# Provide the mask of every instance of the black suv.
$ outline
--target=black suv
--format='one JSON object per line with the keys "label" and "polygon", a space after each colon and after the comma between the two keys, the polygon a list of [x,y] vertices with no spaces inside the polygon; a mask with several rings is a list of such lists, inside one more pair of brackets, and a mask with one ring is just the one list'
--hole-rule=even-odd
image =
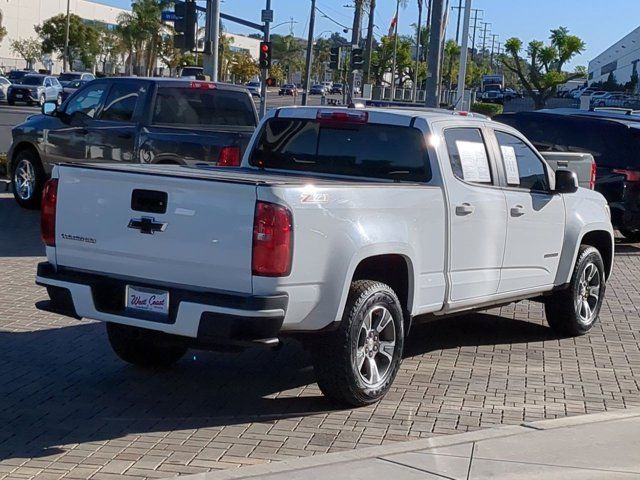
{"label": "black suv", "polygon": [[223,165],[230,166],[239,165],[241,157],[258,122],[255,106],[247,90],[239,86],[184,79],[135,78],[109,78],[90,81],[76,91],[59,107],[51,103],[45,103],[42,115],[32,116],[12,130],[13,141],[8,156],[15,199],[24,208],[38,208],[42,188],[55,163],[66,162],[124,162]]}
{"label": "black suv", "polygon": [[624,236],[633,241],[640,241],[640,116],[609,111],[598,111],[590,112],[571,109],[548,109],[532,112],[509,113],[495,116],[494,120],[508,124],[519,130],[541,151],[579,152],[592,154],[597,166],[595,190],[601,193],[608,201],[612,214],[612,223]]}

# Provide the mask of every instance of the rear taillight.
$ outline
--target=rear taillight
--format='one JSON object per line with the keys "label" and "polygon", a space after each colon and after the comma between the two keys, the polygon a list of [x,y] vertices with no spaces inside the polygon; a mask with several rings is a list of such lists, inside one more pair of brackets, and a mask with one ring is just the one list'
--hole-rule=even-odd
{"label": "rear taillight", "polygon": [[595,189],[597,166],[595,162],[591,164],[591,171],[589,184],[589,188],[593,190]]}
{"label": "rear taillight", "polygon": [[240,166],[241,160],[241,155],[240,148],[236,146],[225,146],[220,149],[218,161],[218,166]]}
{"label": "rear taillight", "polygon": [[640,182],[640,171],[629,170],[625,169],[615,169],[614,168],[613,173],[620,174],[625,176],[626,181],[631,182]]}
{"label": "rear taillight", "polygon": [[292,220],[290,211],[286,207],[276,204],[258,201],[256,205],[253,232],[252,270],[254,275],[274,277],[285,276],[290,274],[292,253]]}
{"label": "rear taillight", "polygon": [[51,179],[45,183],[42,197],[41,210],[41,237],[46,246],[55,247],[55,234],[56,214],[58,179]]}

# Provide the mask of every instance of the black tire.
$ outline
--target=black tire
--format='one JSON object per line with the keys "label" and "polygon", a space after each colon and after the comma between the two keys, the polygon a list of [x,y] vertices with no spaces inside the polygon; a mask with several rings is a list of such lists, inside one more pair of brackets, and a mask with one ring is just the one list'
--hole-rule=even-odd
{"label": "black tire", "polygon": [[640,242],[640,229],[631,229],[623,227],[619,227],[619,230],[622,235],[627,239],[633,242]]}
{"label": "black tire", "polygon": [[109,322],[106,326],[109,341],[113,350],[120,359],[137,366],[145,368],[166,368],[177,362],[187,352],[187,347],[174,337],[168,334]]}
{"label": "black tire", "polygon": [[[352,283],[342,319],[337,329],[317,339],[312,348],[313,363],[318,385],[325,396],[342,404],[353,406],[363,406],[377,402],[386,394],[394,380],[402,360],[404,340],[404,317],[401,305],[394,291],[388,286],[380,282],[365,280],[360,280]],[[381,330],[374,328],[382,324],[387,311],[390,315],[393,321],[385,324]],[[371,311],[370,328],[368,334],[366,316]],[[375,362],[376,377],[372,366]]]}
{"label": "black tire", "polygon": [[44,94],[39,97],[38,106],[41,107],[43,106],[46,101],[46,97]]}
{"label": "black tire", "polygon": [[13,100],[7,100],[8,105],[12,106],[15,105],[15,101]]}
{"label": "black tire", "polygon": [[[548,324],[553,330],[562,335],[575,336],[586,334],[594,325],[597,321],[605,293],[606,288],[604,264],[599,251],[592,246],[581,245],[571,279],[567,288],[556,292],[545,301],[545,311]],[[592,293],[597,286],[597,298],[593,297]],[[591,278],[592,266],[596,269]],[[584,302],[587,302],[589,309],[585,309]],[[586,286],[584,283],[587,278]]]}
{"label": "black tire", "polygon": [[62,94],[58,94],[56,100],[56,105],[59,107],[63,103]]}
{"label": "black tire", "polygon": [[[42,165],[38,156],[32,150],[21,150],[15,156],[12,162],[11,169],[11,178],[13,194],[16,201],[21,207],[28,209],[40,209],[42,192],[46,178]],[[25,178],[22,174],[24,167],[29,172],[33,172],[32,185],[30,188],[20,187],[17,182],[18,177]],[[30,179],[32,174],[29,174]]]}

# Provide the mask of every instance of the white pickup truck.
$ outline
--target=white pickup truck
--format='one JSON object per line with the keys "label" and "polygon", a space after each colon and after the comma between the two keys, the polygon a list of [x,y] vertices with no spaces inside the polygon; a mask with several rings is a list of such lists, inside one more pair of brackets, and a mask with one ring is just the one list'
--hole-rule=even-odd
{"label": "white pickup truck", "polygon": [[440,111],[422,111],[304,107],[278,109],[268,114],[259,125],[239,168],[154,165],[58,165],[43,195],[42,230],[48,261],[39,265],[36,283],[47,287],[51,301],[40,308],[73,316],[105,321],[112,348],[123,360],[142,366],[168,365],[179,360],[188,348],[213,348],[256,344],[275,345],[282,336],[297,336],[310,347],[319,386],[326,395],[346,404],[363,405],[377,401],[389,390],[403,357],[403,342],[413,322],[537,297],[545,302],[548,325],[563,334],[576,335],[587,333],[597,320],[613,262],[614,238],[607,203],[600,194],[577,186],[575,174],[560,170],[554,173],[527,140],[513,128],[486,119]]}

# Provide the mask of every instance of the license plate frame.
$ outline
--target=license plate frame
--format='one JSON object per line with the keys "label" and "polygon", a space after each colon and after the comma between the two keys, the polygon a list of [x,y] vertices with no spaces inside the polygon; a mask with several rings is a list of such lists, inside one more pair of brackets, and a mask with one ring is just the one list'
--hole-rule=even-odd
{"label": "license plate frame", "polygon": [[125,308],[129,310],[141,313],[157,315],[164,317],[168,317],[169,313],[170,291],[134,285],[126,285],[125,294]]}

